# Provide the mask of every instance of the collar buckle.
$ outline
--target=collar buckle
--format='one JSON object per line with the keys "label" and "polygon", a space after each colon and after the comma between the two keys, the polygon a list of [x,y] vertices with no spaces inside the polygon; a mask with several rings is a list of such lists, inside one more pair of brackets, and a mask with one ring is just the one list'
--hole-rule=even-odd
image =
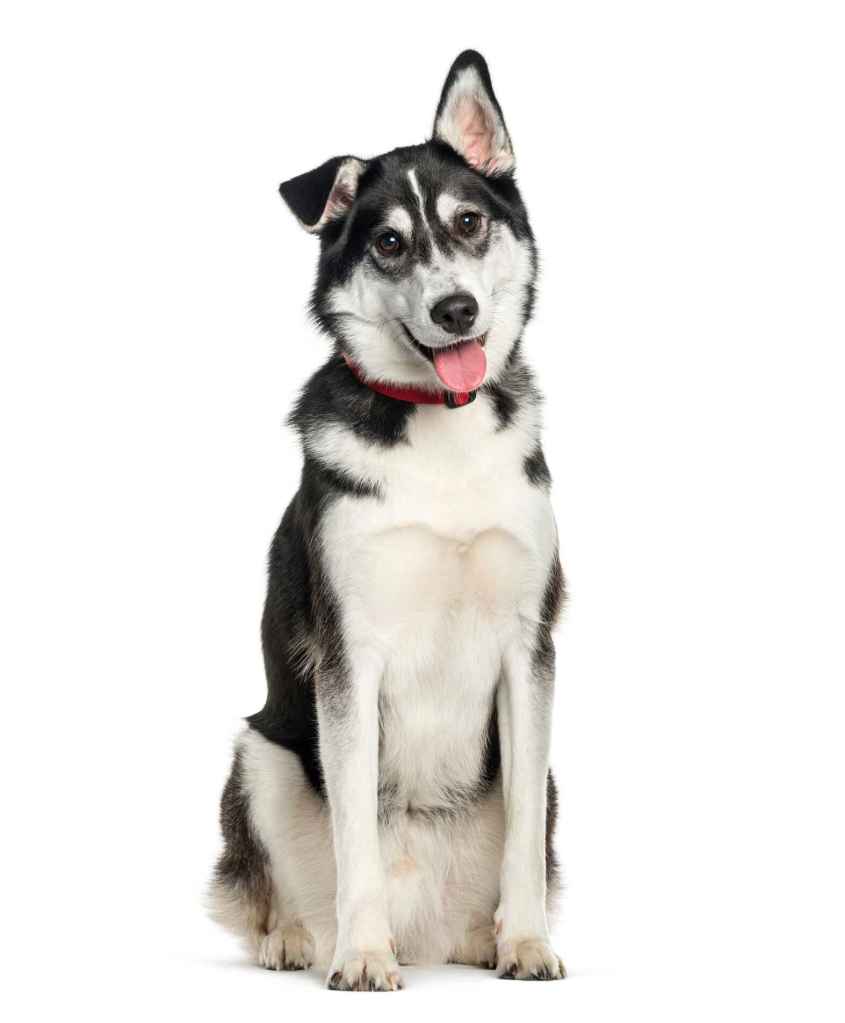
{"label": "collar buckle", "polygon": [[477,389],[469,392],[445,392],[444,399],[444,404],[450,409],[462,407],[471,403],[476,399],[477,393]]}

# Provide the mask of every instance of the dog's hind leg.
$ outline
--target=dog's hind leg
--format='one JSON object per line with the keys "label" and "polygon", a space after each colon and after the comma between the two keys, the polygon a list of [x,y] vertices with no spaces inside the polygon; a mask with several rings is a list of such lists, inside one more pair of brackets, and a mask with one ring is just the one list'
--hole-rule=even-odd
{"label": "dog's hind leg", "polygon": [[[234,764],[221,801],[221,822],[225,845],[213,877],[209,901],[212,917],[245,940],[250,953],[261,966],[275,970],[307,969],[315,960],[316,948],[312,929],[304,918],[304,911],[316,903],[332,911],[333,885],[324,893],[319,883],[320,870],[312,872],[317,891],[309,891],[309,868],[315,865],[313,850],[302,849],[302,841],[322,849],[325,860],[326,840],[331,841],[327,826],[321,831],[318,820],[321,800],[309,790],[294,754],[273,744],[248,727],[237,741]],[[318,926],[326,913],[313,915]],[[334,934],[330,934],[324,942],[330,946]],[[324,872],[330,879],[333,864]]]}
{"label": "dog's hind leg", "polygon": [[239,743],[236,747],[232,768],[221,798],[220,820],[224,849],[215,867],[208,895],[208,906],[211,917],[245,941],[251,953],[256,956],[272,922],[273,910],[273,894],[268,855],[254,830],[248,793],[244,778],[243,754]]}

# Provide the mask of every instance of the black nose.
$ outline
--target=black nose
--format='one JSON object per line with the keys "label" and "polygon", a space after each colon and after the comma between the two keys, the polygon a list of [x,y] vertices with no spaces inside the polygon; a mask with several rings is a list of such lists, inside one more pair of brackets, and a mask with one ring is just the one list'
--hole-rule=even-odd
{"label": "black nose", "polygon": [[467,293],[459,293],[448,296],[437,303],[431,310],[431,318],[447,332],[457,335],[466,335],[473,325],[478,313],[478,304],[474,297]]}

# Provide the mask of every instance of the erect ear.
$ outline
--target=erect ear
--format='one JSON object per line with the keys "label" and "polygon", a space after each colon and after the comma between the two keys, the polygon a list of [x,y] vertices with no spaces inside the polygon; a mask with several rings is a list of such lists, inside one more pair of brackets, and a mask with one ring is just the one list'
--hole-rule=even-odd
{"label": "erect ear", "polygon": [[305,229],[313,233],[319,233],[328,222],[344,216],[355,200],[359,179],[367,164],[353,156],[333,157],[317,168],[282,183],[279,190],[283,198]]}
{"label": "erect ear", "polygon": [[450,145],[473,167],[487,176],[497,176],[511,171],[515,165],[511,142],[499,104],[494,93],[486,61],[477,51],[467,50],[460,54],[454,62],[445,82],[435,118],[434,137]]}

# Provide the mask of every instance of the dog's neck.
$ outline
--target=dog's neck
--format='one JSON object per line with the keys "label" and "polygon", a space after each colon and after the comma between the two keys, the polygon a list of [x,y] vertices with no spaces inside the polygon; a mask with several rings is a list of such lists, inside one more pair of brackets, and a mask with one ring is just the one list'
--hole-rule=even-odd
{"label": "dog's neck", "polygon": [[347,353],[342,353],[347,366],[358,381],[377,393],[392,399],[412,404],[427,404],[444,405],[450,409],[466,406],[476,399],[477,391],[461,392],[441,391],[431,391],[407,385],[400,386],[369,379]]}

